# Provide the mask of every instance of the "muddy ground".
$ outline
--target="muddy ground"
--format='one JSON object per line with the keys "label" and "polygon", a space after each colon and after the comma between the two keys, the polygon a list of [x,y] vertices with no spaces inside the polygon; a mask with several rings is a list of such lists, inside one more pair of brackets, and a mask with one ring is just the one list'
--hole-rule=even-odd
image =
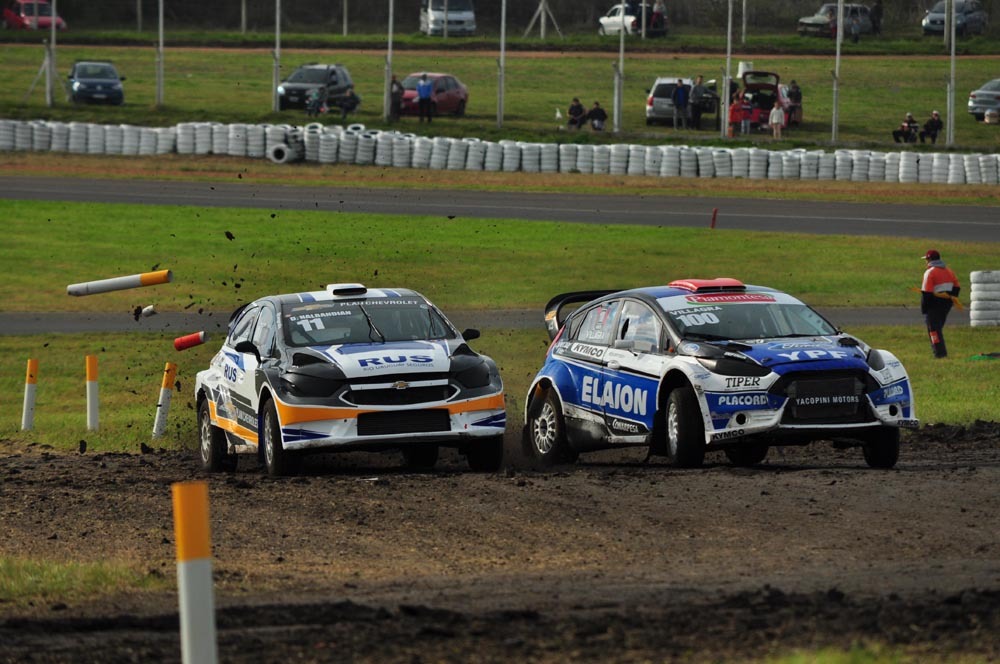
{"label": "muddy ground", "polygon": [[120,560],[162,581],[162,589],[87,600],[51,598],[28,605],[0,601],[0,662],[71,662],[179,661],[170,484],[204,477],[210,484],[220,659],[227,662],[330,661],[391,662],[729,661],[805,649],[873,644],[902,651],[919,661],[947,661],[962,653],[982,662],[1000,660],[1000,424],[980,423],[967,428],[931,427],[907,434],[899,465],[892,472],[867,469],[859,450],[837,450],[824,444],[772,451],[763,466],[738,469],[714,452],[701,470],[677,470],[636,450],[601,453],[552,471],[533,470],[520,461],[512,438],[508,468],[497,474],[470,474],[461,457],[446,452],[434,473],[408,473],[397,454],[314,457],[297,478],[267,479],[248,458],[235,474],[205,476],[191,453],[150,450],[143,454],[51,454],[36,447],[18,451],[0,441],[0,554],[79,561]]}

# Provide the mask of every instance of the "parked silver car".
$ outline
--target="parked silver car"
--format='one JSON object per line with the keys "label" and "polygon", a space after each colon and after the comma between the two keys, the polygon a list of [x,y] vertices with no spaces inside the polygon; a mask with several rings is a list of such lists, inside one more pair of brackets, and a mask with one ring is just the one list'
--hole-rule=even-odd
{"label": "parked silver car", "polygon": [[[837,3],[827,3],[822,5],[814,15],[799,19],[797,30],[800,36],[836,37]],[[869,8],[861,4],[844,4],[844,19],[845,25],[850,26],[857,20],[859,34],[867,34],[873,31]],[[851,31],[849,29],[845,34],[845,38],[851,35]]]}
{"label": "parked silver car", "polygon": [[[957,35],[982,34],[988,23],[988,16],[979,0],[955,0],[955,30]],[[944,31],[947,6],[946,0],[939,0],[927,13],[922,21],[923,35],[942,35]]]}
{"label": "parked silver car", "polygon": [[969,94],[968,105],[968,112],[974,116],[977,120],[983,121],[986,115],[989,111],[1000,112],[1000,77],[987,82],[978,89],[973,91]]}

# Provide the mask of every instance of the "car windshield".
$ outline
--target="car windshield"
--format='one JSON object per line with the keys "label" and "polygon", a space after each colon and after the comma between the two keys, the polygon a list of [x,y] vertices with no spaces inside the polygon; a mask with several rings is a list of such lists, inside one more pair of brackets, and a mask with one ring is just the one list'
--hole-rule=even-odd
{"label": "car windshield", "polygon": [[[474,9],[472,0],[447,0],[448,8],[448,12],[457,11],[473,11]],[[445,0],[431,0],[431,9],[444,11]]]}
{"label": "car windshield", "polygon": [[298,69],[289,77],[288,82],[293,83],[327,83],[327,70],[323,68],[307,68],[303,67]]}
{"label": "car windshield", "polygon": [[[402,85],[405,90],[416,90],[417,86],[420,81],[420,75],[412,75],[407,77],[403,80]],[[428,76],[428,80],[432,82],[435,80]]]}
{"label": "car windshield", "polygon": [[837,4],[825,4],[820,7],[820,9],[816,12],[816,16],[831,16],[836,15],[837,9]]}
{"label": "car windshield", "polygon": [[51,6],[47,3],[23,3],[23,14],[26,16],[39,16],[46,17],[51,16]]}
{"label": "car windshield", "polygon": [[1000,91],[1000,79],[995,79],[990,81],[984,85],[981,89],[987,91]]}
{"label": "car windshield", "polygon": [[653,91],[652,96],[656,98],[671,98],[672,95],[676,87],[676,83],[661,83],[656,85],[655,89]]}
{"label": "car windshield", "polygon": [[[945,0],[939,0],[930,11],[931,13],[944,14],[947,10],[947,8]],[[965,2],[958,0],[955,3],[955,9],[957,13],[961,13],[965,11]]]}
{"label": "car windshield", "polygon": [[455,338],[455,333],[439,313],[425,301],[417,297],[371,298],[363,300],[295,303],[283,305],[282,312],[285,343],[292,347],[335,345],[354,343],[393,342]]}
{"label": "car windshield", "polygon": [[664,298],[660,302],[681,338],[708,340],[747,339],[760,339],[805,336],[824,336],[836,334],[836,329],[816,312],[806,305],[784,294],[746,293]]}
{"label": "car windshield", "polygon": [[85,64],[81,65],[77,65],[76,76],[80,78],[95,79],[118,79],[118,75],[116,71],[112,66],[104,64]]}

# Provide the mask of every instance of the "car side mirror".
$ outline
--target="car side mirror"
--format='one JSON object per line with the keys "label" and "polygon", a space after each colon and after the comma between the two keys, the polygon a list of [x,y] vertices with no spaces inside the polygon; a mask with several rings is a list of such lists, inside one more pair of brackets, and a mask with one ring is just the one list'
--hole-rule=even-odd
{"label": "car side mirror", "polygon": [[480,330],[473,328],[468,328],[462,332],[462,337],[467,341],[475,340],[481,337],[481,333]]}
{"label": "car side mirror", "polygon": [[126,79],[126,77],[124,76],[120,76],[119,79],[121,81],[125,81]]}
{"label": "car side mirror", "polygon": [[613,347],[616,349],[627,350],[633,350],[635,346],[635,341],[633,340],[618,339],[614,341]]}
{"label": "car side mirror", "polygon": [[238,343],[235,347],[236,352],[245,353],[254,355],[258,363],[260,363],[261,359],[260,353],[254,343],[248,340],[245,340]]}

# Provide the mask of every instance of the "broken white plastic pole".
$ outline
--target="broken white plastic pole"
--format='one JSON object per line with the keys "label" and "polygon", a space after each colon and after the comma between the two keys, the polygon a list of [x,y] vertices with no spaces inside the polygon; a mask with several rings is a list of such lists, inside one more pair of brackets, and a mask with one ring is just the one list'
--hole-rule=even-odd
{"label": "broken white plastic pole", "polygon": [[98,392],[98,365],[97,356],[93,355],[87,355],[85,359],[86,367],[86,386],[87,408],[87,431],[97,431],[99,419]]}
{"label": "broken white plastic pole", "polygon": [[176,483],[172,485],[172,492],[176,548],[178,589],[182,658],[183,664],[216,664],[218,657],[217,652],[208,496],[208,484],[202,481]]}
{"label": "broken white plastic pole", "polygon": [[159,438],[164,434],[173,390],[173,385],[176,377],[177,369],[177,365],[168,361],[165,366],[157,407],[152,434],[153,438]]}
{"label": "broken white plastic pole", "polygon": [[28,359],[25,385],[25,389],[23,405],[21,430],[32,430],[33,426],[38,370],[38,359]]}
{"label": "broken white plastic pole", "polygon": [[173,278],[171,269],[157,271],[74,284],[67,286],[67,294],[74,296],[83,296],[93,294],[162,284],[171,282]]}

